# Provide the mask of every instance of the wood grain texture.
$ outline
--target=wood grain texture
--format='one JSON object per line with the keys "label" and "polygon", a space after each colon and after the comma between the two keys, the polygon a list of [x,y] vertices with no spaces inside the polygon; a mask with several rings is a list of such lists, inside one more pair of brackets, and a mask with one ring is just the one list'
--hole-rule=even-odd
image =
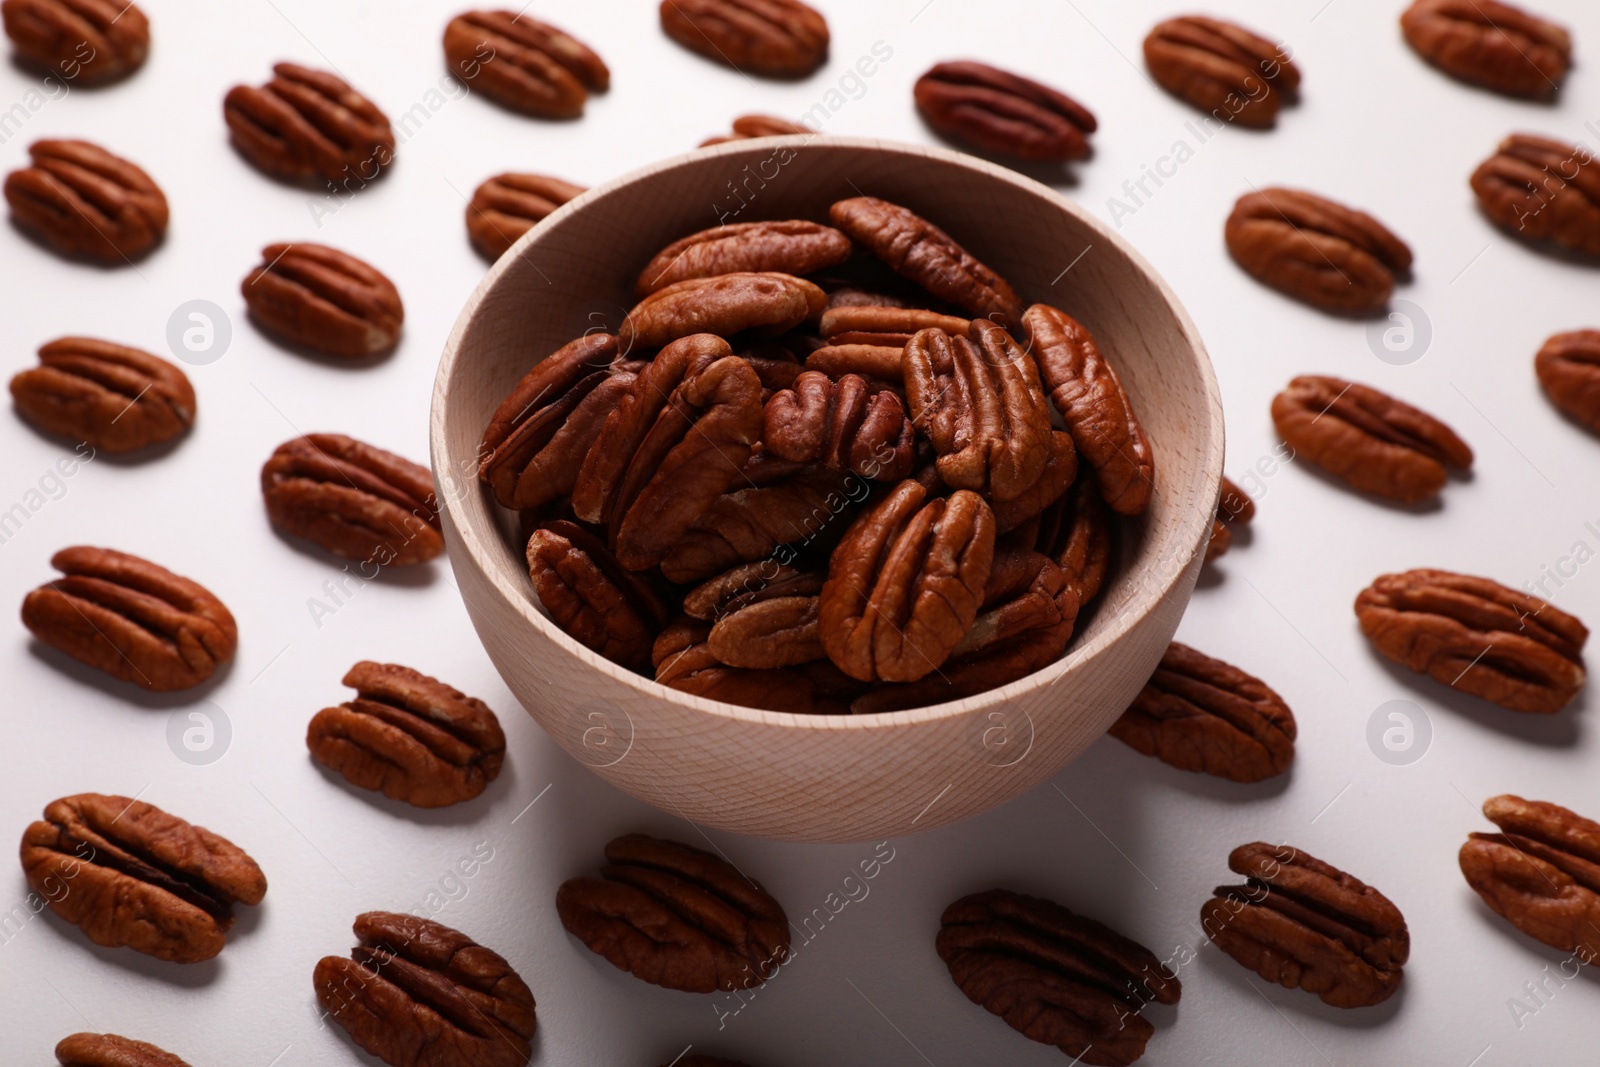
{"label": "wood grain texture", "polygon": [[[929,829],[990,809],[1048,780],[1104,733],[1148,678],[1175,631],[1197,578],[1218,494],[1223,458],[1223,424],[1217,388],[1203,344],[1177,299],[1141,257],[1084,210],[1016,172],[953,152],[870,140],[800,136],[729,143],[667,160],[588,192],[535,227],[492,268],[459,316],[438,370],[431,413],[431,449],[449,553],[468,612],[488,653],[513,693],[558,743],[612,784],[666,811],[731,831],[781,839],[833,841],[876,839]],[[718,224],[790,217],[824,218],[832,200],[862,194],[879,196],[921,211],[1009,279],[1026,300],[1054,303],[1086,323],[1117,368],[1155,447],[1157,479],[1151,510],[1124,531],[1121,555],[1090,621],[1061,661],[1009,687],[937,707],[857,717],[794,716],[712,702],[667,689],[600,658],[563,634],[541,613],[506,514],[475,481],[478,443],[490,412],[531,365],[587,329],[617,329],[638,270],[659,248],[688,233]]]}

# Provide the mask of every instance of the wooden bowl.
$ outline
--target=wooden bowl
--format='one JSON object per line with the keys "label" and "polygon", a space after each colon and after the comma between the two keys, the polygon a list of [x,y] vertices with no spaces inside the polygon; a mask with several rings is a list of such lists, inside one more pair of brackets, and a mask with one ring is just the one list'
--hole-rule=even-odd
{"label": "wooden bowl", "polygon": [[[1175,631],[1197,579],[1218,496],[1223,457],[1223,421],[1213,372],[1198,333],[1174,295],[1141,257],[1084,209],[1011,170],[946,150],[867,140],[799,136],[724,144],[649,166],[576,198],[527,234],[490,270],[462,312],[443,353],[431,408],[431,450],[449,553],[468,612],[492,661],[526,709],[562,747],[617,787],[670,813],[728,830],[771,838],[819,841],[879,839],[937,827],[992,808],[1048,780],[1104,733],[1147,680]],[[1062,660],[1017,683],[968,699],[927,708],[866,716],[804,716],[755,710],[689,696],[622,669],[570,639],[541,612],[511,520],[475,478],[480,438],[491,412],[530,366],[587,329],[616,329],[630,303],[633,279],[655,252],[678,237],[718,224],[791,217],[825,220],[831,201],[861,194],[877,195],[921,212],[1010,280],[1025,300],[1056,304],[1085,323],[1116,366],[1154,445],[1157,479],[1151,510],[1123,531],[1122,552],[1089,619]]]}

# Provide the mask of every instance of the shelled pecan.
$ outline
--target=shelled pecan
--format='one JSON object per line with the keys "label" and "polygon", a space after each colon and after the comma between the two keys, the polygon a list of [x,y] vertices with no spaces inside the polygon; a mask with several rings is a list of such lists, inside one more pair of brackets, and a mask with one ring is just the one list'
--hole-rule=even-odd
{"label": "shelled pecan", "polygon": [[581,116],[589,92],[606,92],[611,78],[608,68],[595,52],[563,31],[528,16],[526,11],[478,11],[459,14],[447,24],[443,40],[444,51],[452,72],[459,80],[505,107],[531,116],[559,119]]}
{"label": "shelled pecan", "polygon": [[730,134],[713,136],[701,142],[700,147],[708,147],[713,145],[762,137],[796,135],[814,135],[815,131],[805,125],[774,116],[758,114],[747,114],[733,120]]}
{"label": "shelled pecan", "polygon": [[151,45],[148,19],[138,5],[120,0],[5,0],[0,6],[6,34],[13,42],[17,58],[32,66],[81,86],[99,85],[125,76],[143,65]]}
{"label": "shelled pecan", "polygon": [[55,1048],[55,1055],[61,1067],[191,1067],[188,1063],[177,1056],[151,1044],[108,1033],[84,1032],[71,1035],[58,1042]]}
{"label": "shelled pecan", "polygon": [[945,137],[973,145],[982,150],[1032,161],[1066,161],[1084,159],[1089,153],[1088,135],[1098,128],[1094,115],[1077,101],[1037,81],[973,60],[936,63],[916,81],[913,92],[917,109],[932,128]]}
{"label": "shelled pecan", "polygon": [[1556,95],[1571,64],[1572,41],[1567,29],[1519,8],[1493,0],[1417,0],[1402,15],[1399,22],[1407,42],[1421,57],[1454,78],[1511,96],[1545,100]]}
{"label": "shelled pecan", "polygon": [[801,78],[811,73],[827,59],[830,31],[822,14],[799,0],[663,0],[659,9],[662,28],[670,38],[691,51],[745,73],[776,78]]}
{"label": "shelled pecan", "polygon": [[358,186],[377,177],[395,159],[396,139],[387,116],[374,104],[336,75],[290,63],[276,63],[273,78],[261,88],[237,85],[224,96],[224,117],[235,147],[245,159],[269,175],[305,183],[318,179],[347,188],[351,182]]}
{"label": "shelled pecan", "polygon": [[996,500],[991,505],[995,513],[997,534],[1005,534],[1034,518],[1061,498],[1078,474],[1079,468],[1077,451],[1070,434],[1063,431],[1052,430],[1049,436],[1048,453],[1044,468],[1038,479],[1016,497],[1005,501]]}
{"label": "shelled pecan", "polygon": [[163,239],[169,222],[169,206],[162,191],[144,170],[92,143],[78,140],[40,140],[29,146],[30,164],[7,175],[3,190],[15,223],[67,256],[111,264],[130,262],[144,256]]}
{"label": "shelled pecan", "polygon": [[[851,254],[851,243],[843,233],[831,227],[803,220],[783,220],[732,224],[701,231],[667,245],[650,262],[638,277],[634,291],[641,298],[681,281],[742,273],[775,273],[794,276],[809,274],[844,262]],[[822,309],[808,307],[808,313],[815,314]]]}
{"label": "shelled pecan", "polygon": [[498,259],[526,232],[561,206],[585,192],[587,188],[553,177],[529,173],[507,172],[490,178],[476,188],[466,210],[466,223],[470,241],[479,254],[492,262]]}
{"label": "shelled pecan", "polygon": [[795,714],[847,714],[851,712],[850,700],[865,688],[825,659],[779,668],[742,668],[726,665],[708,646],[712,624],[683,617],[666,626],[654,644],[655,680],[664,686],[697,696],[752,708]]}
{"label": "shelled pecan", "polygon": [[774,394],[764,407],[762,439],[767,449],[782,459],[805,463],[816,462],[833,471],[850,472],[876,481],[897,482],[910,475],[913,462],[914,430],[899,396],[891,390],[871,391],[863,378],[848,374],[835,381],[817,371],[806,371],[797,376],[792,387]]}
{"label": "shelled pecan", "polygon": [[830,344],[812,351],[806,358],[805,369],[823,374],[836,380],[852,374],[862,378],[870,384],[882,387],[899,388],[903,380],[903,346],[860,344]]}
{"label": "shelled pecan", "polygon": [[544,523],[533,532],[527,545],[526,556],[537,597],[559,627],[580,644],[631,670],[648,671],[651,667],[651,647],[666,619],[666,609],[644,578],[623,569],[603,542],[573,522],[555,520]]}
{"label": "shelled pecan", "polygon": [[197,399],[187,376],[176,365],[140,350],[90,338],[68,337],[49,342],[39,349],[40,366],[19,372],[9,384],[17,412],[32,424],[49,433],[84,442],[109,453],[124,453],[169,441],[186,433],[194,421]]}
{"label": "shelled pecan", "polygon": [[277,243],[262,249],[262,262],[241,282],[241,292],[253,320],[265,330],[291,343],[323,355],[351,359],[365,359],[389,351],[398,343],[405,312],[397,289],[385,275],[360,259],[324,245]]}
{"label": "shelled pecan", "polygon": [[1177,97],[1220,120],[1233,121],[1250,128],[1271,128],[1284,102],[1296,98],[1302,76],[1285,48],[1234,23],[1206,17],[1188,16],[1161,21],[1146,37],[1143,47],[1146,64],[1154,81]]}
{"label": "shelled pecan", "polygon": [[853,305],[833,306],[834,295],[830,295],[830,305],[821,318],[818,330],[830,345],[865,345],[887,347],[903,347],[920,329],[937,328],[954,335],[966,336],[970,329],[970,320],[919,308],[903,308],[881,305]]}
{"label": "shelled pecan", "polygon": [[1592,431],[1600,433],[1600,330],[1587,329],[1553,335],[1544,344],[1535,357],[1536,375],[1547,396],[1558,409]]}
{"label": "shelled pecan", "polygon": [[1483,805],[1483,815],[1499,827],[1501,833],[1471,833],[1459,853],[1459,864],[1466,881],[1490,908],[1525,934],[1560,951],[1574,953],[1582,963],[1593,963],[1600,954],[1600,824],[1552,803],[1526,800],[1513,795],[1490,797]]}
{"label": "shelled pecan", "polygon": [[619,330],[624,352],[643,352],[665,346],[675,340],[698,334],[712,334],[726,338],[747,330],[773,337],[820,315],[827,301],[820,288],[801,278],[778,272],[740,272],[683,280],[654,291],[628,312]]}
{"label": "shelled pecan", "polygon": [[1600,165],[1583,145],[1570,145],[1534,134],[1514,134],[1500,143],[1495,154],[1478,166],[1469,182],[1486,217],[1510,234],[1537,246],[1564,249],[1588,258],[1600,257]]}

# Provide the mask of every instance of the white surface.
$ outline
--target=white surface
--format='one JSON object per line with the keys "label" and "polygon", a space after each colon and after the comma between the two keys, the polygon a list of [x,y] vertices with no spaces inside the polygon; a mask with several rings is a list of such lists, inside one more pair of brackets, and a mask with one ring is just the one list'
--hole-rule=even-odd
{"label": "white surface", "polygon": [[[1552,719],[1521,718],[1389,669],[1361,641],[1349,603],[1377,572],[1427,564],[1524,583],[1583,543],[1600,549],[1600,443],[1560,419],[1540,397],[1530,357],[1549,332],[1595,324],[1596,272],[1527,252],[1477,215],[1465,178],[1504,133],[1523,128],[1592,144],[1600,137],[1600,84],[1588,60],[1600,39],[1600,16],[1582,0],[1539,0],[1574,29],[1580,65],[1558,107],[1515,103],[1457,85],[1422,65],[1399,39],[1399,0],[1219,0],[1211,8],[1290,42],[1305,71],[1305,97],[1270,134],[1228,129],[1199,146],[1191,112],[1145,80],[1138,43],[1177,4],[818,0],[833,25],[833,59],[804,83],[751,83],[683,51],[659,34],[651,0],[535,6],[601,51],[615,83],[576,124],[526,121],[476,98],[448,99],[413,132],[391,173],[316,226],[302,192],[264,179],[229,150],[219,102],[230,84],[262,81],[277,58],[339,68],[397,121],[444,77],[439,35],[457,3],[146,2],[155,40],[151,63],[128,84],[48,101],[0,146],[7,171],[39,136],[87,136],[147,167],[172,200],[168,242],[134,271],[69,265],[0,228],[8,376],[50,338],[82,332],[164,352],[167,316],[188,299],[210,299],[232,316],[233,345],[219,362],[189,370],[200,396],[200,425],[174,453],[144,464],[88,463],[0,549],[0,606],[51,576],[48,556],[69,543],[107,544],[147,556],[208,584],[239,617],[241,653],[221,681],[197,694],[151,700],[39,652],[15,621],[0,640],[7,704],[0,826],[17,835],[52,797],[88,790],[136,795],[228,835],[258,858],[272,885],[262,908],[247,909],[220,959],[188,969],[98,947],[47,913],[0,940],[0,1052],[7,1063],[45,1064],[61,1035],[95,1027],[159,1042],[198,1066],[370,1063],[334,1028],[320,1028],[309,975],[318,956],[348,951],[356,912],[421,906],[475,850],[494,854],[437,915],[508,956],[540,1001],[536,1063],[604,1067],[663,1064],[688,1045],[763,1065],[1064,1063],[1058,1051],[1029,1043],[956,991],[931,947],[941,907],[965,892],[1000,885],[1051,896],[1166,953],[1197,944],[1197,912],[1236,843],[1284,840],[1346,868],[1386,892],[1408,916],[1414,947],[1402,992],[1379,1009],[1338,1013],[1308,995],[1266,985],[1211,948],[1182,968],[1183,1004],[1157,1011],[1148,1064],[1570,1063],[1593,1044],[1600,991],[1587,975],[1527,1002],[1520,1029],[1507,1003],[1561,960],[1488,913],[1461,879],[1454,858],[1486,795],[1511,791],[1600,814],[1590,697]],[[636,829],[705,844],[695,827],[622,797],[563,755],[519,712],[477,645],[443,563],[369,583],[318,625],[307,605],[339,569],[273,535],[258,500],[257,469],[275,445],[301,431],[339,430],[422,460],[432,367],[456,312],[483,270],[462,231],[463,198],[488,174],[522,168],[593,184],[697,143],[746,111],[803,114],[881,39],[894,54],[830,119],[829,131],[927,141],[910,103],[911,81],[934,60],[972,55],[1036,75],[1077,96],[1100,116],[1095,155],[1063,189],[1097,210],[1181,139],[1198,151],[1122,227],[1182,296],[1211,346],[1230,419],[1233,477],[1275,451],[1268,400],[1293,373],[1326,372],[1375,384],[1440,415],[1478,450],[1474,477],[1450,484],[1440,509],[1416,514],[1365,501],[1292,464],[1263,479],[1255,532],[1205,577],[1179,637],[1258,674],[1286,696],[1301,724],[1298,763],[1282,780],[1248,788],[1177,772],[1106,740],[1051,784],[984,818],[893,844],[894,858],[719,1034],[720,999],[662,991],[614,970],[564,934],[551,907],[560,880],[595,868],[606,839]],[[480,801],[432,815],[374,799],[319,771],[302,745],[309,715],[347,695],[338,678],[365,657],[412,664],[490,702],[511,737],[507,770]],[[1255,285],[1225,258],[1221,222],[1240,193],[1273,183],[1303,185],[1373,212],[1413,244],[1418,276],[1397,295],[1424,308],[1434,336],[1424,357],[1404,367],[1377,360],[1361,324],[1330,319]],[[370,260],[399,284],[409,313],[401,349],[380,366],[346,371],[284,353],[248,325],[236,289],[263,245],[276,240],[322,240]],[[872,846],[784,846],[712,834],[713,843],[774,890],[796,921],[838,893]],[[1418,702],[1432,721],[1432,748],[1414,766],[1385,765],[1365,741],[1372,710],[1395,698]],[[0,416],[0,511],[23,499],[67,450]],[[227,712],[234,739],[218,763],[191,767],[168,750],[168,717],[211,701]],[[1600,618],[1600,570],[1581,566],[1553,599],[1592,622]],[[0,64],[0,110],[25,99],[36,79]],[[0,915],[24,901],[27,886],[17,868],[0,875]]]}

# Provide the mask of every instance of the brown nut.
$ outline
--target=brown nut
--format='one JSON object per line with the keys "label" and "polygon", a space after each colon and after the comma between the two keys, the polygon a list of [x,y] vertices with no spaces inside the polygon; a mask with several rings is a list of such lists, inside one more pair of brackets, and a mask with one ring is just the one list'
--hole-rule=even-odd
{"label": "brown nut", "polygon": [[1600,825],[1553,803],[1525,800],[1512,794],[1492,797],[1483,804],[1483,814],[1500,828],[1500,834],[1471,833],[1459,852],[1459,864],[1466,881],[1490,908],[1525,934],[1558,950],[1574,953],[1582,963],[1593,963],[1600,954]]}
{"label": "brown nut", "polygon": [[663,248],[642,271],[634,289],[640,298],[681,281],[740,273],[776,273],[801,276],[845,262],[851,254],[850,240],[837,229],[803,220],[742,223],[720,226],[687,236]]}
{"label": "brown nut", "polygon": [[1292,712],[1277,693],[1260,680],[1235,667],[1174,641],[1168,648],[1154,674],[1124,714],[1113,724],[1108,733],[1142,754],[1155,757],[1175,767],[1243,783],[1255,783],[1285,772],[1293,761],[1296,724]]}
{"label": "brown nut", "polygon": [[1362,631],[1382,655],[1443,684],[1518,712],[1552,714],[1567,705],[1581,690],[1587,678],[1581,653],[1589,632],[1578,619],[1533,596],[1506,587],[1490,580],[1430,568],[1380,576],[1357,596],[1354,606]]}
{"label": "brown nut", "polygon": [[1573,146],[1533,134],[1515,134],[1502,141],[1494,154],[1475,170],[1469,182],[1485,215],[1509,234],[1537,246],[1561,248],[1591,258],[1600,257],[1600,167],[1584,145]]}
{"label": "brown nut", "polygon": [[821,314],[827,300],[820,288],[803,279],[779,272],[740,272],[680,281],[649,294],[627,314],[619,330],[624,352],[645,351],[662,347],[675,340],[695,334],[712,334],[725,338],[750,329],[766,337],[781,334]]}
{"label": "brown nut", "polygon": [[398,342],[405,313],[399,294],[390,279],[364,261],[327,246],[304,243],[278,243],[263,248],[263,263],[249,272],[240,287],[252,319],[265,330],[289,342],[325,356],[353,359],[369,358],[391,350]]}
{"label": "brown nut", "polygon": [[563,31],[519,12],[478,10],[457,15],[447,26],[442,43],[448,64],[457,78],[508,109],[532,116],[557,120],[581,116],[589,92],[604,92],[609,88],[610,72],[597,53]]}
{"label": "brown nut", "polygon": [[1087,136],[1098,128],[1094,115],[1073,98],[1038,82],[977,61],[939,62],[916,81],[913,95],[919,112],[935,131],[950,139],[970,144],[982,150],[1024,160],[1061,162],[1086,158],[1090,154]]}
{"label": "brown nut", "polygon": [[1006,534],[1035,518],[1060,499],[1078,475],[1078,456],[1071,435],[1065,432],[1052,430],[1049,437],[1049,454],[1043,471],[1035,482],[1015,498],[1004,501],[994,501],[991,505],[995,513],[997,534]]}
{"label": "brown nut", "polygon": [[755,598],[722,614],[712,626],[706,642],[707,649],[722,663],[731,667],[759,670],[777,669],[816,662],[825,656],[818,634],[818,596],[813,594]]}
{"label": "brown nut", "polygon": [[1298,456],[1318,465],[1358,490],[1411,505],[1435,497],[1447,482],[1446,467],[1464,471],[1472,466],[1473,452],[1449,427],[1426,413],[1369,387],[1326,376],[1299,376],[1272,401],[1272,418],[1278,433]]}
{"label": "brown nut", "polygon": [[31,165],[8,174],[3,189],[15,222],[65,255],[110,264],[130,262],[151,251],[163,239],[170,219],[167,201],[161,190],[143,169],[89,142],[74,140],[40,140],[29,147]]}
{"label": "brown nut", "polygon": [[237,646],[237,624],[225,605],[206,588],[139,557],[108,549],[79,546],[58,551],[50,562],[65,575],[34,590],[22,601],[22,622],[39,640],[92,667],[151,691],[166,692],[191,688],[210,678],[217,668],[232,659]]}
{"label": "brown nut", "polygon": [[662,685],[699,697],[757,709],[800,715],[850,713],[850,699],[864,688],[825,659],[785,668],[753,669],[727,666],[711,651],[708,643],[711,625],[685,617],[674,621],[659,636],[652,651],[656,666],[655,680]]}
{"label": "brown nut", "polygon": [[186,1061],[154,1045],[108,1033],[84,1032],[71,1035],[61,1040],[55,1047],[55,1055],[61,1067],[191,1067]]}
{"label": "brown nut", "polygon": [[902,348],[918,331],[929,328],[938,328],[955,335],[966,335],[970,329],[970,320],[922,309],[870,304],[862,305],[835,305],[834,300],[838,292],[830,295],[829,310],[824,311],[818,330],[831,346],[863,345]]}
{"label": "brown nut", "polygon": [[1237,847],[1229,856],[1229,869],[1248,878],[1246,885],[1218,887],[1200,911],[1205,933],[1218,948],[1265,979],[1291,989],[1304,989],[1336,1008],[1360,1008],[1384,1002],[1399,988],[1409,951],[1409,936],[1403,915],[1382,893],[1338,869],[1292,847],[1258,842]]}
{"label": "brown nut", "polygon": [[806,371],[797,376],[791,388],[775,393],[764,406],[762,439],[768,451],[785,460],[804,463],[816,462],[831,470],[853,473],[872,480],[898,482],[912,472],[914,432],[899,396],[891,390],[872,391],[861,377],[847,374],[836,381],[816,371]]}
{"label": "brown nut", "polygon": [[1253,519],[1255,512],[1255,502],[1238,486],[1224,475],[1221,482],[1217,512],[1204,561],[1210,562],[1224,554],[1231,547],[1233,537],[1229,523],[1246,525]]}
{"label": "brown nut", "polygon": [[702,142],[699,147],[708,147],[713,145],[762,137],[796,135],[814,135],[815,131],[807,126],[774,116],[758,114],[750,114],[735,118],[730,135],[714,135]]}
{"label": "brown nut", "polygon": [[689,846],[634,833],[609,842],[600,878],[576,878],[561,884],[555,904],[563,926],[591,950],[639,979],[671,989],[703,993],[753,988],[775,973],[790,951],[789,922],[780,904],[761,886],[722,858]]}
{"label": "brown nut", "polygon": [[262,467],[261,482],[269,519],[281,532],[312,541],[337,556],[379,566],[417,564],[433,559],[445,551],[431,475],[427,469],[391,453],[340,434],[312,434],[290,440],[279,447]]}
{"label": "brown nut", "polygon": [[1544,344],[1535,357],[1536,375],[1550,401],[1561,411],[1593,432],[1600,433],[1600,330],[1587,329],[1553,335]]}
{"label": "brown nut", "polygon": [[45,432],[80,441],[110,453],[123,453],[172,440],[187,432],[195,419],[196,397],[186,374],[172,363],[140,350],[90,338],[66,337],[48,343],[39,349],[40,366],[22,371],[11,380],[10,388],[18,414]]}
{"label": "brown nut", "polygon": [[1165,20],[1153,28],[1143,43],[1144,57],[1152,78],[1167,91],[1217,119],[1253,128],[1271,128],[1286,98],[1291,100],[1297,95],[1302,75],[1285,49],[1236,24],[1207,17],[1187,16]]}
{"label": "brown nut", "polygon": [[466,223],[470,241],[479,254],[492,262],[498,259],[526,232],[561,206],[585,192],[586,188],[555,178],[537,174],[508,172],[488,179],[475,190],[466,210]]}
{"label": "brown nut", "polygon": [[1138,1014],[1147,1003],[1177,1004],[1183,991],[1175,973],[1147,948],[1110,928],[1048,900],[997,889],[967,896],[951,904],[943,913],[935,947],[957,986],[969,999],[997,1015],[1030,1040],[1056,1045],[1076,1062],[1111,1067],[1127,1067],[1142,1056],[1155,1028]]}
{"label": "brown nut", "polygon": [[144,63],[150,47],[150,32],[147,17],[135,3],[118,0],[5,0],[0,5],[6,35],[14,42],[16,58],[79,86],[98,85],[126,76]]}
{"label": "brown nut", "polygon": [[666,610],[642,576],[624,570],[603,542],[577,525],[560,519],[542,524],[531,536],[525,552],[536,594],[556,625],[580,644],[629,669],[644,672],[651,670],[651,646],[666,620]]}
{"label": "brown nut", "polygon": [[306,183],[319,179],[348,188],[351,182],[358,188],[378,176],[395,159],[396,139],[387,116],[373,103],[335,75],[289,63],[278,63],[273,67],[274,77],[262,87],[236,86],[224,98],[224,115],[234,146],[245,159],[270,176]]}
{"label": "brown nut", "polygon": [[818,372],[836,380],[850,374],[855,374],[870,383],[882,383],[887,386],[900,387],[903,380],[903,345],[843,344],[824,346],[813,351],[806,358],[805,369]]}
{"label": "brown nut", "polygon": [[357,1045],[392,1067],[524,1067],[531,1055],[531,1040],[536,1029],[535,999],[526,984],[504,958],[460,932],[436,922],[408,914],[369,912],[357,916],[353,929],[358,941],[348,958],[327,955],[318,962],[313,973],[314,990],[326,1016],[346,1030]]}
{"label": "brown nut", "polygon": [[44,810],[44,818],[29,825],[22,836],[21,861],[28,883],[62,919],[79,927],[91,942],[108,948],[125,947],[174,963],[195,963],[214,958],[224,947],[225,936],[233,921],[233,904],[259,905],[266,892],[266,878],[246,852],[224,838],[144,802],[118,796],[81,794],[52,801]]}
{"label": "brown nut", "polygon": [[1402,15],[1399,22],[1407,42],[1423,58],[1452,77],[1511,96],[1545,100],[1556,94],[1571,64],[1572,39],[1566,29],[1519,8],[1493,0],[1417,0]]}
{"label": "brown nut", "polygon": [[824,15],[799,0],[663,0],[659,10],[662,29],[671,39],[691,51],[745,73],[776,78],[801,78],[811,73],[827,59],[830,33]]}

